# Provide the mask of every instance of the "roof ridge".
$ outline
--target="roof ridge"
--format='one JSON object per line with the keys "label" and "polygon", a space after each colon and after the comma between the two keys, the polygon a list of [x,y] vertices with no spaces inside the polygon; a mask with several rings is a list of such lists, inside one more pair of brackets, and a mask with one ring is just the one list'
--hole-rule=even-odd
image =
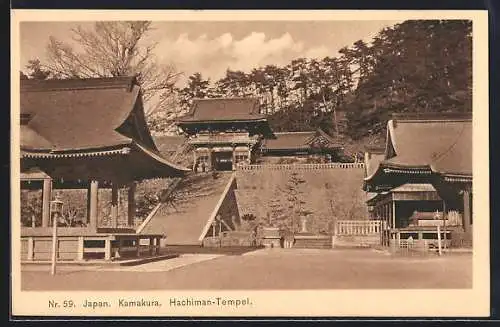
{"label": "roof ridge", "polygon": [[138,85],[137,80],[135,76],[119,76],[117,77],[87,78],[83,79],[73,78],[66,79],[30,80],[21,80],[21,91],[42,91],[65,90],[96,89],[113,88],[127,88],[129,92],[133,89],[134,85]]}

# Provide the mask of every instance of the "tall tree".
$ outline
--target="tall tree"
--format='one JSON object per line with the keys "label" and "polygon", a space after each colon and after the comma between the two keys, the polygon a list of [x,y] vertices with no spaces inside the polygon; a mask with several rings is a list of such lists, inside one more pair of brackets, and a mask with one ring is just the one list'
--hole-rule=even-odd
{"label": "tall tree", "polygon": [[96,22],[90,29],[79,26],[71,30],[73,44],[51,37],[47,46],[48,62],[45,68],[56,78],[85,78],[126,76],[135,75],[143,90],[143,96],[146,106],[146,113],[151,114],[170,105],[173,88],[179,74],[172,65],[159,64],[153,53],[155,43],[146,42],[146,37],[151,28],[151,21],[115,21],[111,22]]}
{"label": "tall tree", "polygon": [[189,76],[187,84],[184,88],[176,88],[176,91],[179,97],[179,103],[183,110],[187,110],[191,106],[193,98],[203,98],[211,96],[212,91],[210,88],[210,80],[204,80],[201,73],[194,73],[193,75]]}
{"label": "tall tree", "polygon": [[[470,21],[462,20],[420,20],[416,21],[406,21],[391,28],[384,29],[376,36],[372,45],[367,48],[356,45],[351,50],[355,53],[351,62],[355,65],[361,62],[359,58],[365,56],[367,65],[363,78],[359,80],[357,87],[346,107],[348,111],[349,130],[352,137],[360,137],[375,133],[381,133],[390,114],[397,112],[430,112],[440,111],[463,112],[471,111],[472,87],[472,41],[471,37],[472,25]],[[346,51],[344,55],[346,59],[351,53]]]}

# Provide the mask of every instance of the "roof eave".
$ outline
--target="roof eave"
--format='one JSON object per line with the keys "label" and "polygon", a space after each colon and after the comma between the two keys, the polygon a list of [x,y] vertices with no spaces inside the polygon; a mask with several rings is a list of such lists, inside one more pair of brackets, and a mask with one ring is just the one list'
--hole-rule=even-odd
{"label": "roof eave", "polygon": [[21,149],[21,158],[44,159],[52,159],[73,158],[94,157],[114,155],[125,155],[130,152],[130,148],[126,146],[116,148],[100,149],[95,149],[84,151],[31,151],[27,149]]}
{"label": "roof eave", "polygon": [[176,170],[183,173],[191,171],[191,169],[189,169],[180,165],[173,163],[166,159],[161,156],[161,155],[156,153],[137,143],[133,144],[144,153],[155,160],[162,164],[167,166],[172,169]]}

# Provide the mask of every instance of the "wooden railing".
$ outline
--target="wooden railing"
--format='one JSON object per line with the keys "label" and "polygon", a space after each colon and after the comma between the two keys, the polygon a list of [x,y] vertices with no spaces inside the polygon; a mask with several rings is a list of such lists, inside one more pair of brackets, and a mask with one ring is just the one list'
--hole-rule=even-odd
{"label": "wooden railing", "polygon": [[265,170],[303,170],[326,169],[337,169],[364,168],[364,163],[314,163],[310,164],[277,164],[255,165],[237,165],[236,169],[242,171]]}
{"label": "wooden railing", "polygon": [[356,235],[369,235],[380,234],[381,230],[382,222],[379,220],[338,220],[336,228],[336,235],[347,235],[345,236],[351,235],[355,236]]}
{"label": "wooden railing", "polygon": [[[143,234],[139,235],[131,233],[123,234],[118,233],[114,234],[90,232],[83,233],[81,230],[80,233],[58,235],[56,252],[58,261],[81,261],[86,260],[88,256],[93,257],[97,255],[105,260],[129,256],[139,257],[145,254],[150,256],[159,254],[161,234]],[[34,235],[21,235],[21,261],[49,261],[51,257],[52,247],[51,230],[49,233]]]}

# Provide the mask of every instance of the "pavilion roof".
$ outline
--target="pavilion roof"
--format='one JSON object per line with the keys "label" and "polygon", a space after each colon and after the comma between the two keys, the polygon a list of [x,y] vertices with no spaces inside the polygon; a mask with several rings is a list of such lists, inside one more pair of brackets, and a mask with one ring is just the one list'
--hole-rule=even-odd
{"label": "pavilion roof", "polygon": [[274,132],[275,138],[271,139],[267,139],[263,141],[263,149],[268,151],[271,150],[305,150],[309,149],[318,143],[330,148],[341,148],[328,134],[319,129],[315,131],[291,132]]}
{"label": "pavilion roof", "polygon": [[388,172],[398,172],[410,174],[428,173],[434,173],[446,176],[458,176],[472,178],[472,118],[470,114],[454,115],[440,115],[433,114],[418,116],[396,116],[387,123],[387,135],[386,146],[383,158],[376,169],[370,169],[364,181],[370,181],[376,176]]}
{"label": "pavilion roof", "polygon": [[133,78],[127,77],[117,78],[46,80],[42,81],[34,80],[21,80],[21,89],[20,106],[22,115],[30,116],[25,125],[34,132],[44,137],[50,144],[41,145],[34,143],[32,138],[27,137],[26,133],[21,134],[21,146],[26,149],[62,151],[71,150],[92,149],[127,144],[131,143],[132,138],[117,131],[129,116],[138,100],[140,89]]}
{"label": "pavilion roof", "polygon": [[419,119],[398,120],[394,119],[388,122],[388,145],[394,149],[395,156],[386,160],[385,164],[393,166],[408,166],[412,167],[429,166],[435,172],[447,174],[472,175],[472,118],[461,118],[457,119],[446,118],[442,119]]}
{"label": "pavilion roof", "polygon": [[210,122],[245,121],[265,120],[266,116],[260,113],[260,108],[259,100],[255,98],[247,98],[235,97],[233,98],[221,98],[199,99],[194,99],[193,104],[189,112],[183,117],[179,118],[179,123]]}
{"label": "pavilion roof", "polygon": [[[408,193],[418,194],[422,195],[421,200],[438,200],[440,199],[437,191],[433,185],[429,183],[406,183],[390,190],[377,193],[369,193],[367,201],[366,200],[367,205],[375,205],[379,201],[384,198],[397,196],[397,194]],[[422,194],[428,194],[425,196]]]}
{"label": "pavilion roof", "polygon": [[414,192],[437,192],[433,185],[429,183],[407,183],[392,189],[390,192],[394,193],[397,192],[403,193]]}
{"label": "pavilion roof", "polygon": [[140,89],[134,77],[117,77],[113,78],[70,79],[62,80],[22,80],[20,101],[21,115],[20,143],[22,157],[45,159],[90,157],[128,154],[132,151],[144,156],[149,156],[154,164],[166,165],[169,170],[187,171],[187,169],[171,163],[162,158],[146,125]]}

